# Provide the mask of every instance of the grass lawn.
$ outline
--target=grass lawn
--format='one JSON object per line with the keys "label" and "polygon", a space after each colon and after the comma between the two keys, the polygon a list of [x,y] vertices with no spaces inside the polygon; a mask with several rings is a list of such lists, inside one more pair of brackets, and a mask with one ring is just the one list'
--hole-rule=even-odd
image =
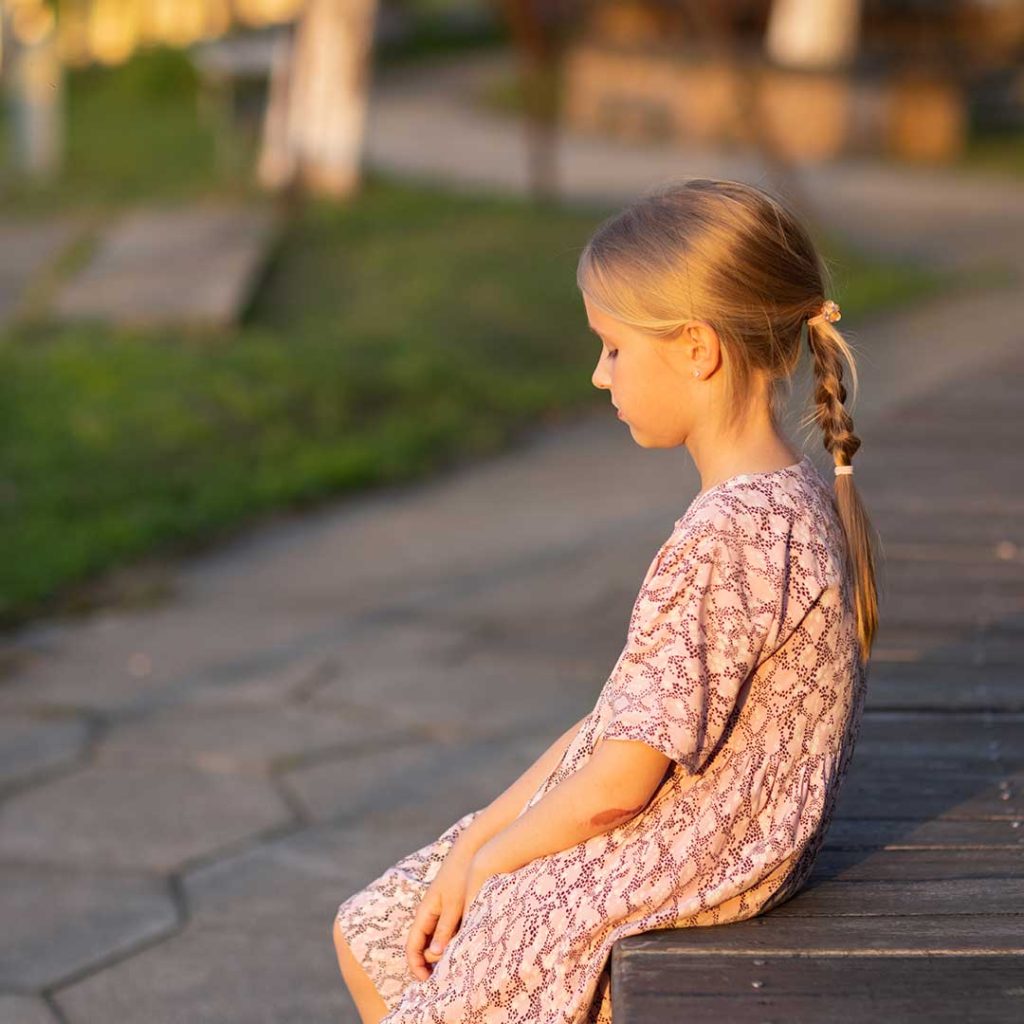
{"label": "grass lawn", "polygon": [[[577,254],[604,211],[537,207],[514,199],[470,197],[371,176],[359,200],[347,206],[312,202],[296,213],[241,328],[227,334],[119,331],[95,326],[58,326],[39,316],[0,333],[0,564],[0,622],[9,626],[37,614],[73,610],[95,603],[106,570],[196,549],[262,517],[387,482],[408,480],[509,444],[522,428],[608,402],[589,382],[597,353],[574,281]],[[218,186],[208,136],[186,115],[189,89],[114,90],[110,73],[86,81],[71,108],[73,155],[66,182],[49,193],[52,206],[113,205],[128,196],[207,193]],[[836,297],[850,317],[924,293],[938,284],[930,274],[908,267],[881,266],[831,243],[827,249],[837,277]],[[104,127],[107,151],[93,154],[85,143],[107,116],[135,126],[133,134]],[[185,156],[169,167],[158,158],[177,139]]]}

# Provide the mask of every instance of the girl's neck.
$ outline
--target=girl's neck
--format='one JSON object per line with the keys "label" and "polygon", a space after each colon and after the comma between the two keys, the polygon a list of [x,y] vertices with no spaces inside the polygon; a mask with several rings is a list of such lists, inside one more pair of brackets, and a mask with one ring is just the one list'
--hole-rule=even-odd
{"label": "girl's neck", "polygon": [[779,435],[771,426],[767,431],[748,431],[741,437],[725,441],[716,439],[714,444],[708,443],[687,446],[701,477],[701,493],[734,476],[751,473],[771,472],[800,462],[801,456],[787,440]]}

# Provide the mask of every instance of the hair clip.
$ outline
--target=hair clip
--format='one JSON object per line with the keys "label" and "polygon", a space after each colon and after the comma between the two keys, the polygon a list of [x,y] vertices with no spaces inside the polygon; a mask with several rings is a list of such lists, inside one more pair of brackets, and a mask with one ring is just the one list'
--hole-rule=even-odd
{"label": "hair clip", "polygon": [[853,473],[853,466],[850,464],[845,464],[841,465],[836,465],[834,471],[835,475],[848,475]]}
{"label": "hair clip", "polygon": [[822,320],[830,322],[835,322],[841,319],[841,313],[839,305],[831,299],[826,299],[823,304],[819,313],[808,320],[808,325]]}

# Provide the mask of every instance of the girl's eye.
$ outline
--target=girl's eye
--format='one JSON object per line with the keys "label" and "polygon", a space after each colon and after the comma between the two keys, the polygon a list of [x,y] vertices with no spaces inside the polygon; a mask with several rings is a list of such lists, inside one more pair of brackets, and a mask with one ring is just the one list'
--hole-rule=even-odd
{"label": "girl's eye", "polygon": [[617,355],[617,350],[608,350],[608,357],[611,358]]}

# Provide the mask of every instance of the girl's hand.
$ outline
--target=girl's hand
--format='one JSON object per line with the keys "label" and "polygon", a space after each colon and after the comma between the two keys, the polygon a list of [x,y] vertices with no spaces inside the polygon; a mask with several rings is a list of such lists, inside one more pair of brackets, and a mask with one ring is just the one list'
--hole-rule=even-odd
{"label": "girl's hand", "polygon": [[461,921],[468,876],[474,853],[471,846],[456,842],[449,852],[436,876],[427,889],[417,910],[408,934],[406,948],[407,961],[412,974],[421,981],[429,978],[433,966],[441,957],[448,942],[455,933]]}

